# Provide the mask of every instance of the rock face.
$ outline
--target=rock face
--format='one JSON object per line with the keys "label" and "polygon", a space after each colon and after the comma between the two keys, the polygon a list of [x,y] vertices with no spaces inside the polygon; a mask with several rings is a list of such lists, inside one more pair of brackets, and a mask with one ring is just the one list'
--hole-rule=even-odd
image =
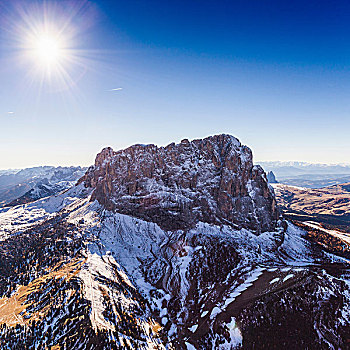
{"label": "rock face", "polygon": [[269,183],[278,183],[278,181],[277,181],[274,173],[272,172],[274,171],[269,171],[267,174],[267,179]]}
{"label": "rock face", "polygon": [[268,186],[265,174],[260,166],[253,166],[251,150],[239,142],[235,137],[223,134],[190,141],[184,139],[178,144],[172,143],[165,147],[158,147],[154,145],[134,145],[124,150],[114,151],[110,148],[105,148],[97,155],[95,163],[80,181],[93,188],[92,200],[96,200],[107,209],[157,223],[161,227],[166,230],[190,229],[199,221],[214,224],[224,224],[239,228],[247,228],[257,233],[275,230],[279,216],[273,192]]}

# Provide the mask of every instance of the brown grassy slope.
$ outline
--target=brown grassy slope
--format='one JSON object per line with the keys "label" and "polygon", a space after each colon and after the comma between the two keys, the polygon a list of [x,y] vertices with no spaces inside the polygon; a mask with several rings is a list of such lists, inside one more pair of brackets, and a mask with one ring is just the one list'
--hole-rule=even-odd
{"label": "brown grassy slope", "polygon": [[287,218],[299,221],[315,221],[329,226],[330,227],[350,232],[350,183],[345,183],[331,186],[319,189],[311,189],[279,184],[273,184],[275,191],[277,202]]}
{"label": "brown grassy slope", "polygon": [[282,208],[297,211],[302,211],[311,214],[338,215],[350,214],[350,183],[335,185],[319,189],[311,189],[291,186],[280,184],[274,184],[273,186],[275,190],[277,201]]}

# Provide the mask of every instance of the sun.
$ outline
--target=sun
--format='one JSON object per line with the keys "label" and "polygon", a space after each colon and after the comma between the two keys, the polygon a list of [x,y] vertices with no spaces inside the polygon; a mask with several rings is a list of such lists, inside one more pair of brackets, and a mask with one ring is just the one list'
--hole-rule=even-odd
{"label": "sun", "polygon": [[95,12],[91,9],[88,1],[80,1],[24,2],[15,6],[13,13],[8,20],[8,42],[11,54],[11,62],[16,62],[23,73],[24,85],[37,88],[40,95],[43,90],[57,92],[61,92],[74,89],[78,86],[78,82],[82,79],[95,61],[95,51],[87,48],[84,31],[92,25]]}
{"label": "sun", "polygon": [[49,31],[45,30],[39,30],[29,36],[27,45],[28,53],[33,62],[40,68],[46,71],[52,71],[60,67],[62,67],[69,58],[69,51],[67,47],[67,43],[65,39],[62,35],[59,30],[53,30]]}
{"label": "sun", "polygon": [[33,82],[36,80],[43,84],[49,84],[57,90],[66,90],[74,85],[74,74],[77,70],[77,65],[81,63],[82,61],[73,45],[73,41],[67,28],[52,21],[30,27],[24,34],[24,56],[28,69],[28,75]]}
{"label": "sun", "polygon": [[38,59],[38,61],[44,65],[49,66],[58,64],[64,57],[64,46],[62,42],[58,37],[54,35],[42,34],[37,37],[34,43],[32,51],[34,58]]}

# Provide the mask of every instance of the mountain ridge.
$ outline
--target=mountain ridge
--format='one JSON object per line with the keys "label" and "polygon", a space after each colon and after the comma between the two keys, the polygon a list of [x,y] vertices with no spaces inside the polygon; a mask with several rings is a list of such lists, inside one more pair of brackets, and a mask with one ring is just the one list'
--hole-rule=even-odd
{"label": "mountain ridge", "polygon": [[198,221],[202,221],[215,224],[226,223],[262,232],[276,229],[279,215],[272,191],[267,183],[266,176],[261,167],[253,165],[251,150],[231,135],[222,134],[191,141],[184,139],[178,144],[172,143],[164,147],[153,145],[135,145],[123,150],[114,151],[109,147],[102,150],[96,157],[95,163],[78,182],[93,188],[92,200],[96,199],[108,209],[137,216],[144,219],[152,217],[161,227],[172,230],[190,228]]}
{"label": "mountain ridge", "polygon": [[52,195],[61,191],[69,188],[74,185],[79,178],[85,173],[86,168],[76,167],[63,167],[42,166],[38,167],[28,168],[14,171],[8,171],[4,173],[0,173],[0,206],[10,206],[27,203],[41,198],[47,196]]}
{"label": "mountain ridge", "polygon": [[[348,250],[340,257],[307,239],[307,232],[280,217],[271,204],[275,197],[262,169],[253,166],[250,151],[233,138],[223,135],[218,135],[193,145],[187,140],[162,152],[154,145],[136,146],[116,152],[108,148],[96,157],[97,161],[75,185],[66,190],[30,203],[0,209],[0,347],[5,349],[32,350],[39,348],[72,348],[79,350],[141,349],[146,350],[208,350],[308,348],[329,349],[329,343],[334,348],[346,348],[349,334],[350,296],[349,268],[343,260],[350,258]],[[168,192],[177,194],[175,204],[205,195],[218,206],[241,201],[240,195],[262,212],[257,217],[262,229],[265,215],[273,219],[270,231],[260,229],[249,221],[223,220],[228,213],[224,210],[214,211],[214,223],[190,206],[175,206],[186,223],[175,219],[170,229],[160,221],[156,211],[143,213],[136,205],[140,197],[156,194],[154,206],[162,209],[166,219],[173,218],[168,201],[162,201]],[[249,211],[243,205],[232,206],[232,212],[248,219]],[[206,155],[201,166],[193,167],[202,150]],[[118,193],[128,208],[114,207],[119,199]],[[154,186],[149,186],[147,174],[155,178]],[[165,161],[172,166],[157,169]],[[221,205],[220,188],[225,190]],[[227,194],[227,183],[232,191]],[[201,177],[209,181],[200,182]],[[192,180],[197,173],[197,181]]]}

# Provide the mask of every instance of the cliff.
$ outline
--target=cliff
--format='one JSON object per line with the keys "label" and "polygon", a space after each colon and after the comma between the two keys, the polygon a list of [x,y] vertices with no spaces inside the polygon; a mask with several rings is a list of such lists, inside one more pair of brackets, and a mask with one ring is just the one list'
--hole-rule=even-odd
{"label": "cliff", "polygon": [[94,166],[90,167],[85,175],[80,181],[93,188],[92,200],[96,200],[107,209],[117,212],[138,217],[148,221],[155,222],[165,230],[189,229],[199,221],[214,224],[225,224],[237,228],[246,228],[258,233],[275,230],[278,218],[278,212],[273,192],[268,186],[265,174],[260,166],[253,166],[251,149],[243,145],[233,136],[223,134],[191,141],[184,139],[178,144],[172,143],[163,148],[152,145],[134,145],[124,150],[114,151],[110,148],[105,148],[97,155]]}

